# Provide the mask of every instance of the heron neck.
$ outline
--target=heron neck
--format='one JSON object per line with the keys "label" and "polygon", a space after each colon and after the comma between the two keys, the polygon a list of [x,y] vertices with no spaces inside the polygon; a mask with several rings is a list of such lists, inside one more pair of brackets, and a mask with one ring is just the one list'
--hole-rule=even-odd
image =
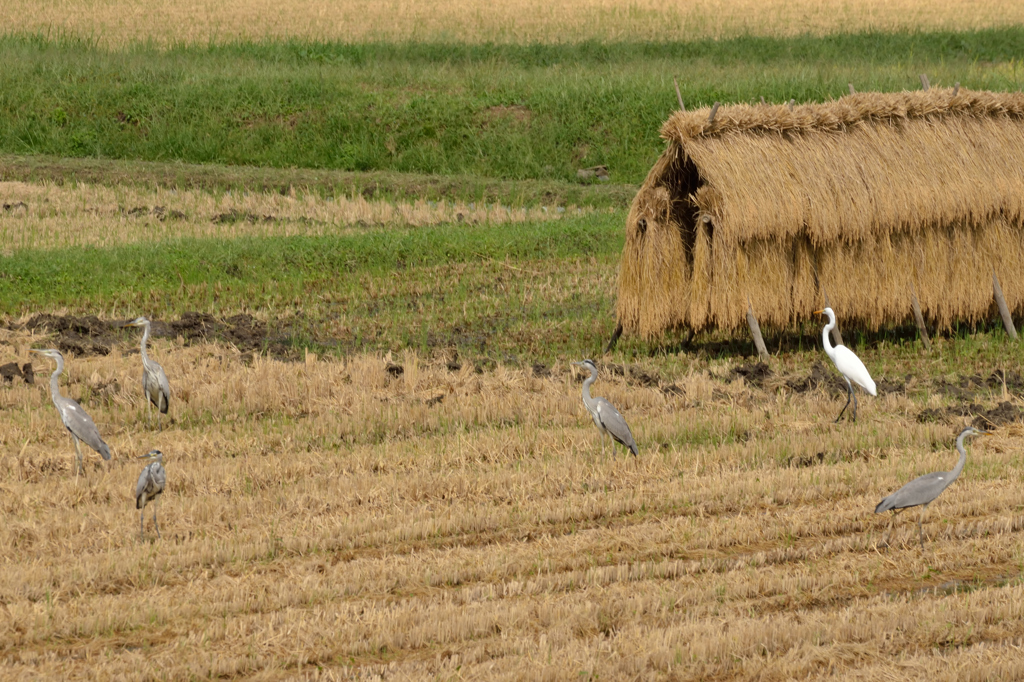
{"label": "heron neck", "polygon": [[963,432],[957,439],[956,444],[956,448],[960,454],[960,457],[956,466],[950,473],[950,482],[956,479],[962,471],[966,462],[966,451],[964,445],[964,441],[968,434]]}
{"label": "heron neck", "polygon": [[822,337],[823,344],[826,354],[830,357],[834,357],[834,349],[829,339],[829,333],[835,328],[836,324],[835,318],[830,316],[828,324],[823,328]]}
{"label": "heron neck", "polygon": [[147,348],[147,344],[150,332],[150,325],[148,322],[143,325],[143,333],[141,341],[141,354],[144,364],[148,362]]}
{"label": "heron neck", "polygon": [[51,398],[56,403],[58,397],[60,397],[59,384],[59,378],[63,371],[64,367],[64,363],[62,358],[56,359],[57,365],[55,370],[52,374],[50,380]]}
{"label": "heron neck", "polygon": [[591,385],[597,380],[597,373],[595,370],[591,370],[591,374],[589,378],[584,381],[582,389],[582,396],[585,406],[590,410],[592,410],[594,405],[594,400],[591,396],[590,389]]}

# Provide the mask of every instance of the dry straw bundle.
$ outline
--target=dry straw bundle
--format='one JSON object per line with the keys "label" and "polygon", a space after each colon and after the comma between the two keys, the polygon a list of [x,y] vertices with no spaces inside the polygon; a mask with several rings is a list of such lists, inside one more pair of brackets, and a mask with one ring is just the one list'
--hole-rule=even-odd
{"label": "dry straw bundle", "polygon": [[745,323],[749,304],[763,323],[782,328],[807,318],[823,301],[823,288],[841,316],[875,328],[911,318],[911,291],[915,291],[926,319],[940,328],[988,316],[993,306],[992,275],[998,274],[1010,311],[1024,312],[1024,281],[1019,276],[1024,257],[1024,94],[967,91],[959,88],[897,93],[860,93],[822,104],[723,107],[711,118],[707,109],[673,114],[660,131],[669,144],[635,198],[627,221],[627,236],[619,277],[618,317],[625,330],[649,337],[674,327],[734,329]]}

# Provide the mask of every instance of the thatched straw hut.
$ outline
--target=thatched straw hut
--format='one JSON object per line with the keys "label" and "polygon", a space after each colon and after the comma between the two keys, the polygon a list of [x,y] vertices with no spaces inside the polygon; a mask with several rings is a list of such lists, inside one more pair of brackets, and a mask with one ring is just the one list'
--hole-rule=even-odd
{"label": "thatched straw hut", "polygon": [[1024,95],[935,88],[919,92],[855,94],[824,104],[721,107],[709,122],[709,109],[675,113],[660,130],[667,146],[631,205],[619,277],[618,318],[625,331],[650,337],[672,328],[735,329],[745,324],[748,307],[765,323],[781,329],[808,318],[827,296],[842,320],[855,320],[873,329],[910,319],[914,291],[926,320],[940,328],[990,316],[993,304],[993,273],[997,274],[1011,312],[1024,312]]}

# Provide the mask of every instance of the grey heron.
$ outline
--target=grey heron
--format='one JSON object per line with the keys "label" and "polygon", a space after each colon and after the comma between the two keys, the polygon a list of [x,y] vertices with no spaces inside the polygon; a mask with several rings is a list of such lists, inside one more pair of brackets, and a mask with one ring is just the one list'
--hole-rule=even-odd
{"label": "grey heron", "polygon": [[161,537],[157,521],[157,505],[158,499],[165,489],[166,483],[166,474],[162,464],[163,452],[155,449],[139,457],[139,459],[147,459],[151,462],[142,470],[135,489],[136,508],[140,510],[140,539],[144,542],[144,515],[146,506],[151,500],[154,505],[153,521],[158,537]]}
{"label": "grey heron", "polygon": [[581,362],[572,362],[573,365],[580,366],[590,371],[590,377],[584,381],[582,389],[582,398],[585,406],[591,415],[595,424],[601,430],[602,454],[604,450],[604,433],[608,433],[614,441],[624,445],[634,456],[638,455],[638,449],[627,423],[619,412],[609,401],[602,397],[595,398],[591,397],[590,390],[591,385],[596,381],[598,373],[595,363],[588,358]]}
{"label": "grey heron", "polygon": [[34,349],[30,351],[56,360],[56,368],[50,379],[50,386],[51,398],[61,417],[63,423],[73,437],[76,451],[76,483],[80,469],[84,473],[79,440],[83,441],[101,455],[104,460],[110,460],[111,456],[109,448],[102,439],[95,424],[91,418],[75,400],[61,395],[59,389],[59,378],[64,368],[64,359],[60,351],[53,349],[38,350]]}
{"label": "grey heron", "polygon": [[964,442],[967,437],[978,435],[990,435],[989,431],[981,431],[971,426],[963,430],[956,439],[956,448],[960,455],[959,461],[953,470],[936,472],[920,476],[880,501],[875,510],[875,514],[890,510],[896,515],[902,509],[923,505],[919,522],[919,536],[922,548],[924,548],[922,523],[927,506],[933,501],[950,485],[957,479],[964,467],[966,460],[966,452],[964,448]]}
{"label": "grey heron", "polygon": [[835,421],[837,423],[853,399],[853,421],[856,421],[857,409],[857,401],[852,382],[863,388],[867,393],[873,396],[877,395],[875,383],[864,365],[854,352],[844,345],[832,346],[829,340],[829,332],[836,327],[836,316],[830,306],[814,312],[828,316],[829,322],[824,328],[822,333],[824,349],[846,382],[848,389],[848,398],[846,403]]}
{"label": "grey heron", "polygon": [[141,340],[141,354],[143,366],[142,381],[143,391],[147,399],[147,427],[150,423],[150,403],[158,409],[158,426],[162,430],[161,414],[166,414],[169,408],[170,388],[165,374],[160,364],[148,357],[147,350],[147,344],[151,328],[151,323],[149,319],[143,316],[123,325],[127,327],[142,327],[144,331]]}

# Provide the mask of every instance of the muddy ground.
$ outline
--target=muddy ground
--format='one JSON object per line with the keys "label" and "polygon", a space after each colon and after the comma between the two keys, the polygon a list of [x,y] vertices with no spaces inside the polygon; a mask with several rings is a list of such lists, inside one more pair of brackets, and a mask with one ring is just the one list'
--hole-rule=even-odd
{"label": "muddy ground", "polygon": [[[221,319],[205,313],[187,312],[179,320],[152,320],[151,337],[156,338],[176,338],[180,336],[188,343],[214,341],[229,342],[245,354],[261,353],[289,360],[297,352],[287,344],[288,339],[269,335],[266,324],[244,313]],[[115,345],[127,343],[138,338],[138,331],[122,329],[128,320],[102,320],[95,316],[57,316],[45,313],[32,316],[25,324],[9,324],[8,329],[17,329],[52,335],[55,347],[64,352],[78,356],[107,355]]]}
{"label": "muddy ground", "polygon": [[[979,428],[989,428],[1024,420],[1024,411],[1013,401],[1004,399],[995,408],[987,409],[981,403],[992,401],[993,391],[1002,392],[1005,382],[1006,396],[1024,396],[1024,377],[1020,372],[996,370],[986,376],[980,374],[964,375],[951,381],[944,378],[915,380],[911,374],[901,379],[879,378],[876,382],[879,395],[907,392],[909,383],[916,389],[927,388],[948,397],[954,404],[945,407],[924,409],[917,416],[918,421],[962,422],[967,417]],[[273,328],[245,313],[219,319],[207,313],[188,312],[176,320],[152,320],[151,335],[155,338],[183,338],[187,344],[217,341],[234,345],[247,363],[258,353],[285,361],[304,360],[304,345],[296,339],[309,339],[307,326],[300,331],[285,324]],[[128,320],[102,320],[95,316],[60,316],[43,313],[34,316],[23,323],[9,323],[6,328],[52,335],[54,346],[64,352],[78,356],[107,355],[116,344],[129,349],[137,343],[138,331],[121,329]],[[752,389],[771,392],[783,389],[798,393],[823,390],[842,400],[846,393],[845,382],[826,361],[816,361],[808,373],[779,374],[762,362],[737,364],[724,380],[743,379]],[[599,362],[600,372],[626,378],[627,384],[659,388],[666,396],[686,397],[683,388],[640,366]],[[445,349],[444,360],[449,371],[459,371],[465,361],[471,362],[479,371],[493,368],[496,360],[485,357],[460,358],[458,346]],[[24,381],[33,383],[31,364],[8,363],[0,367],[0,382]],[[522,367],[539,378],[552,377],[553,369],[540,361]],[[318,344],[342,350],[346,344],[336,339],[317,339]],[[386,370],[395,378],[405,371],[400,364],[390,363]],[[587,374],[570,367],[574,381],[581,383]]]}

